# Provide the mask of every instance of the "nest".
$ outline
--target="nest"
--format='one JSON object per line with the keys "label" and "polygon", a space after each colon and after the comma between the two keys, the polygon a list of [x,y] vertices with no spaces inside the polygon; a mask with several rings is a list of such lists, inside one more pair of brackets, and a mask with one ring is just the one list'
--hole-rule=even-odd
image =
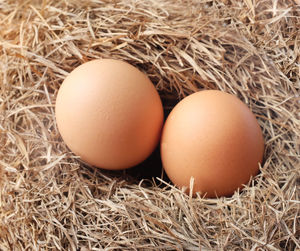
{"label": "nest", "polygon": [[[300,164],[299,142],[300,128],[300,5],[290,0],[233,1],[229,0],[158,0],[140,1],[136,0],[34,1],[3,0],[0,4],[0,163],[1,170],[0,207],[0,250],[234,250],[299,250],[300,222],[299,202]],[[208,199],[198,197],[192,198],[170,184],[163,173],[157,150],[146,162],[137,167],[123,171],[109,172],[86,165],[66,147],[59,134],[55,122],[54,105],[57,92],[66,75],[78,65],[95,58],[113,58],[127,61],[147,74],[155,85],[163,100],[166,115],[179,100],[194,92],[205,89],[218,89],[235,95],[248,105],[257,117],[262,128],[266,144],[264,161],[259,174],[241,191],[228,198]]]}

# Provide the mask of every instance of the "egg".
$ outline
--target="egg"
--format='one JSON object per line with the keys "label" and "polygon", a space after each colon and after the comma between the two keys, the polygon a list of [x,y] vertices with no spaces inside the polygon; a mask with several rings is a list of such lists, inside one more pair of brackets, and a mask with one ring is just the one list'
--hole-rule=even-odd
{"label": "egg", "polygon": [[194,179],[193,194],[198,192],[203,196],[210,198],[232,195],[238,188],[242,188],[250,180],[251,176],[255,176],[259,170],[259,163],[262,162],[264,150],[264,141],[261,129],[254,115],[248,107],[235,96],[227,93],[215,90],[207,90],[198,92],[186,97],[177,104],[168,116],[163,129],[161,141],[161,156],[164,169],[171,181],[177,186],[181,188],[187,187],[186,191],[189,192],[191,177]]}
{"label": "egg", "polygon": [[64,141],[69,148],[84,161],[91,165],[105,169],[115,170],[128,168],[137,165],[148,157],[159,143],[163,121],[163,108],[161,100],[157,91],[152,83],[146,75],[133,66],[123,61],[111,59],[100,59],[87,62],[74,69],[64,80],[58,92],[55,107],[56,118],[58,129]]}

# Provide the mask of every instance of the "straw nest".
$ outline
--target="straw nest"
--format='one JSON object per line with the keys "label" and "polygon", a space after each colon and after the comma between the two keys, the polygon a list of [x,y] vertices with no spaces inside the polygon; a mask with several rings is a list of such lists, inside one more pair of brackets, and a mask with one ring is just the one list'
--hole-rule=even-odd
{"label": "straw nest", "polygon": [[[147,1],[131,0],[105,0],[75,1],[58,0],[30,1],[2,0],[0,4],[0,152],[1,181],[0,198],[0,250],[7,250],[299,250],[300,221],[299,190],[300,80],[300,7],[296,1],[286,0],[237,1],[225,0],[151,0]],[[184,96],[203,89],[217,89],[234,94],[247,104],[256,115],[263,130],[266,144],[265,159],[260,172],[240,193],[236,192],[232,197],[215,199],[191,198],[169,184],[162,170],[157,150],[150,159],[138,167],[120,172],[108,172],[85,165],[62,142],[55,123],[54,108],[55,98],[60,85],[68,73],[78,65],[94,58],[112,58],[125,60],[145,72],[151,79],[162,96],[166,114]]]}

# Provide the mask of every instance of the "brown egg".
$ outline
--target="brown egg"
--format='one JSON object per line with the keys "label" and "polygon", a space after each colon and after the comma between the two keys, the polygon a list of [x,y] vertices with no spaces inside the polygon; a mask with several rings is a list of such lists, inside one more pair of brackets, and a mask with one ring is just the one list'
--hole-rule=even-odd
{"label": "brown egg", "polygon": [[248,107],[235,96],[220,91],[212,90],[195,93],[185,98],[175,106],[168,117],[163,130],[161,142],[161,154],[163,166],[168,176],[173,183],[179,187],[189,187],[191,177],[194,177],[194,182],[193,193],[198,192],[207,197],[226,196],[232,195],[235,190],[241,187],[249,181],[250,177],[256,175],[259,170],[259,162],[262,162],[264,150],[264,142],[261,129],[255,117]]}
{"label": "brown egg", "polygon": [[137,165],[148,157],[159,142],[163,120],[163,109],[161,101],[157,91],[147,76],[131,65],[125,62],[111,59],[104,59],[102,60],[95,60],[82,64],[70,73],[64,81],[59,90],[56,102],[56,117],[58,128],[64,141],[73,152],[81,157],[81,159],[92,165],[106,169],[124,169]]}

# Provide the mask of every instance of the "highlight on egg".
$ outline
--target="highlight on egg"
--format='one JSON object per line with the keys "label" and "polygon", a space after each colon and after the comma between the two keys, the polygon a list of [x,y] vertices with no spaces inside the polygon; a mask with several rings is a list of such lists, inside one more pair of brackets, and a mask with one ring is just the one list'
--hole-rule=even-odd
{"label": "highlight on egg", "polygon": [[140,163],[150,155],[159,142],[163,121],[163,108],[161,100],[157,91],[148,77],[143,73],[133,66],[123,61],[111,59],[101,59],[90,61],[81,65],[73,70],[66,78],[63,82],[58,92],[55,107],[56,119],[59,131],[63,139],[69,148],[83,160],[91,165],[106,169],[112,170],[129,168]]}
{"label": "highlight on egg", "polygon": [[161,141],[161,156],[164,170],[172,182],[177,186],[181,188],[186,187],[189,193],[190,180],[193,176],[194,180],[193,195],[197,192],[203,196],[210,197],[230,196],[239,188],[248,183],[251,177],[256,175],[259,170],[259,163],[263,161],[264,145],[264,141],[261,129],[254,115],[248,107],[234,95],[215,90],[207,90],[198,92],[186,97],[177,104],[168,116],[164,126]]}

